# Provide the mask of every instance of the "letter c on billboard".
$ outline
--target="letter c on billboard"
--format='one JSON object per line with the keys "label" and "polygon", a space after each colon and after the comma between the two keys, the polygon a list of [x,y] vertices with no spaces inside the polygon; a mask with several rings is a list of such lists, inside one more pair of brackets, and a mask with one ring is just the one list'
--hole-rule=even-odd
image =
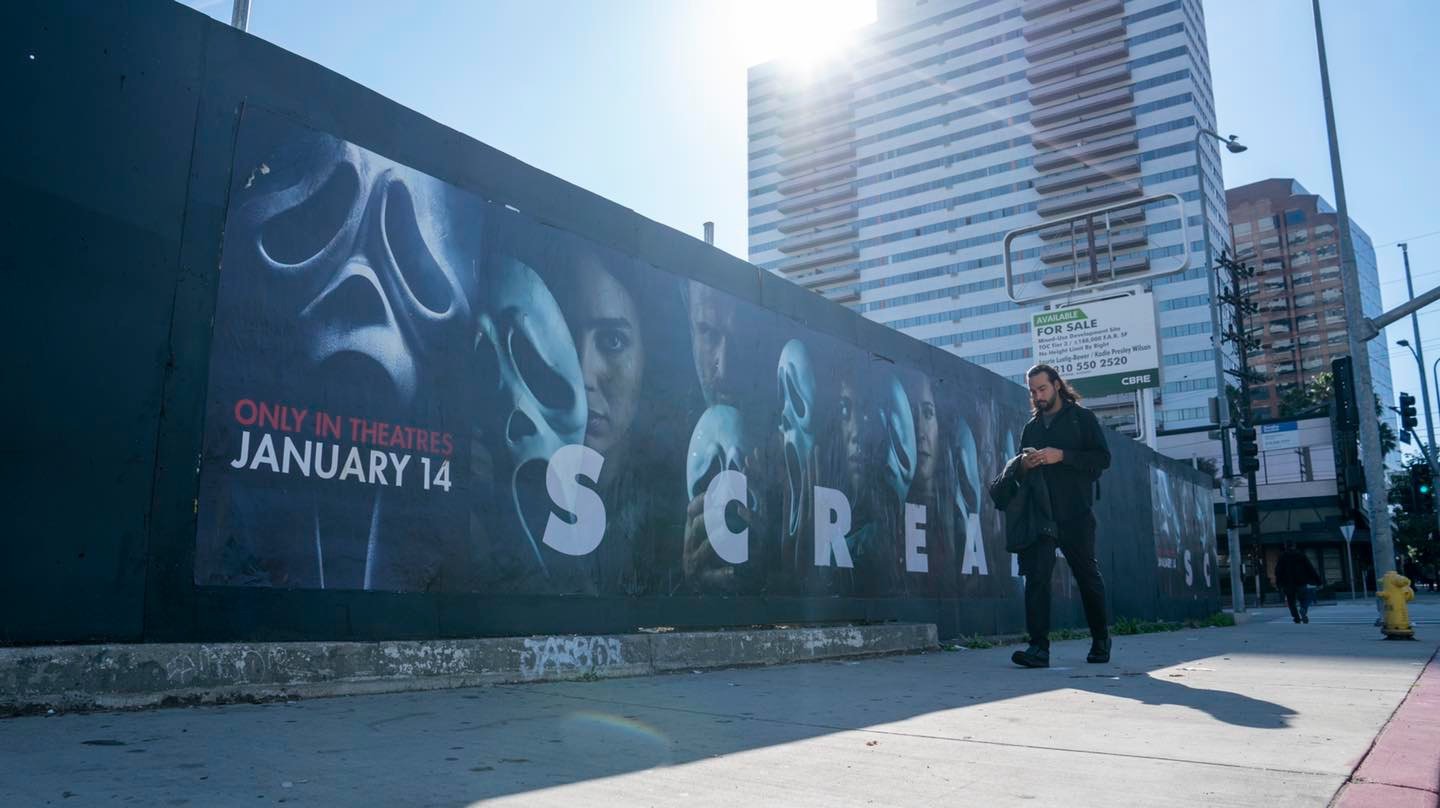
{"label": "letter c on billboard", "polygon": [[734,564],[743,563],[748,560],[748,527],[735,531],[730,530],[725,517],[726,510],[730,502],[745,503],[747,494],[747,478],[742,472],[729,468],[717,474],[708,485],[704,500],[704,523],[711,547],[722,560]]}

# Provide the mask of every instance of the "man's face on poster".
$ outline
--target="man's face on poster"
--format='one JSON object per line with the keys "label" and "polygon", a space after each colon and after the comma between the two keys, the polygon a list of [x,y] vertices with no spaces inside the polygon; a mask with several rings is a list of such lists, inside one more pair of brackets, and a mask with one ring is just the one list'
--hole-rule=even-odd
{"label": "man's face on poster", "polygon": [[737,405],[739,397],[737,360],[738,348],[736,336],[738,308],[738,301],[692,280],[689,287],[689,309],[692,351],[697,374],[707,407],[719,404]]}

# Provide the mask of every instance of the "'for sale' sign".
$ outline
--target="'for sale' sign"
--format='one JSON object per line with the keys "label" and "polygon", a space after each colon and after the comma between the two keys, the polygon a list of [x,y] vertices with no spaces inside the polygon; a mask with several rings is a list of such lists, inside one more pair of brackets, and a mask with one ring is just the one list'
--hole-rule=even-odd
{"label": "'for sale' sign", "polygon": [[1125,297],[1084,303],[1032,315],[1033,353],[1038,363],[1050,364],[1084,396],[1099,396],[1160,386],[1158,343],[1153,295],[1147,291]]}

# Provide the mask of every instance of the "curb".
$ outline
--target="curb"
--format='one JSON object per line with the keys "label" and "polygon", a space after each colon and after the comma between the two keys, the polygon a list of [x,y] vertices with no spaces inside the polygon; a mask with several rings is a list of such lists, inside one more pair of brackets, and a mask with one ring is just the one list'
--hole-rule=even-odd
{"label": "curb", "polygon": [[1428,662],[1404,699],[1384,727],[1353,773],[1330,804],[1336,808],[1406,808],[1410,806],[1434,806],[1440,803],[1440,726],[1435,720],[1440,711],[1440,650]]}
{"label": "curb", "polygon": [[879,625],[589,636],[555,636],[422,641],[177,644],[141,644],[0,648],[0,716],[59,710],[123,709],[429,690],[495,684],[641,676],[684,670],[775,664],[920,651],[938,647],[935,624],[896,623]]}

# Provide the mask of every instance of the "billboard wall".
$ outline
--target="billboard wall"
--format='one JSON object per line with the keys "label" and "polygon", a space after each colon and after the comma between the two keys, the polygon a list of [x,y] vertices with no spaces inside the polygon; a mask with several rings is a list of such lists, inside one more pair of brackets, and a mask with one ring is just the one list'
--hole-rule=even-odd
{"label": "billboard wall", "polygon": [[642,595],[711,592],[744,594],[1003,595],[1012,587],[997,516],[980,492],[1026,418],[1019,389],[973,366],[945,379],[896,363],[695,280],[679,277],[281,116],[250,107],[241,119],[221,264],[201,475],[195,582],[202,585],[438,592]]}
{"label": "billboard wall", "polygon": [[[638,626],[704,627],[802,621],[911,620],[937,623],[942,636],[1020,631],[1022,587],[981,484],[1014,449],[1026,407],[1022,388],[499,152],[280,48],[164,0],[111,4],[23,0],[0,38],[67,70],[36,72],[13,93],[12,160],[0,180],[15,198],[9,259],[21,284],[8,321],[25,346],[15,396],[24,429],[12,430],[6,509],[12,528],[0,544],[0,644],[109,641],[356,640],[633,631]],[[1157,564],[1151,469],[1203,484],[1199,473],[1110,432],[1113,465],[1102,482],[1097,549],[1114,615],[1184,618],[1219,608],[1203,573]],[[1056,569],[1056,625],[1082,622],[1063,563]]]}

